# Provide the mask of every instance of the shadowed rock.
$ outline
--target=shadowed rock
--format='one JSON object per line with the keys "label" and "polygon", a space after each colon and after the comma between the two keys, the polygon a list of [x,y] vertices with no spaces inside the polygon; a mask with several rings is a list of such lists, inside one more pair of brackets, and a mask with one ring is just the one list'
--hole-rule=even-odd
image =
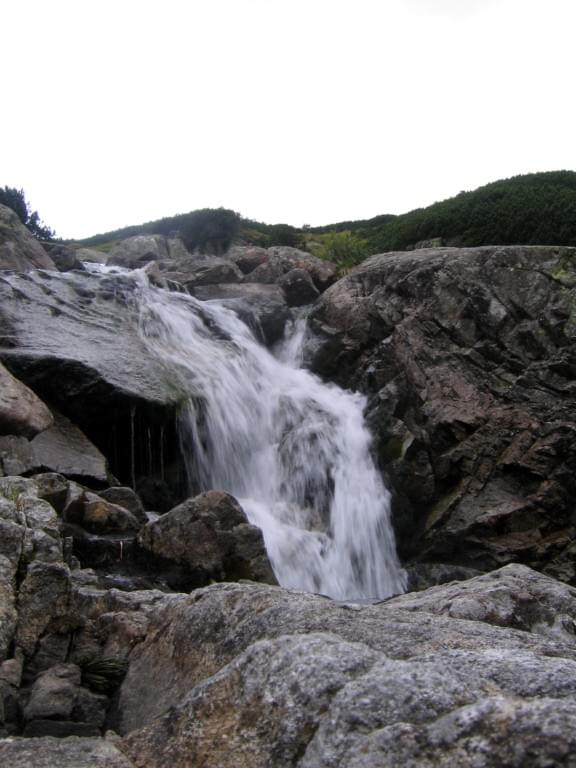
{"label": "shadowed rock", "polygon": [[450,563],[486,570],[515,559],[576,583],[573,501],[576,490],[576,325],[573,318],[576,299],[576,248],[508,246],[465,249],[435,249],[378,255],[367,260],[323,294],[312,312],[313,334],[308,338],[307,356],[317,372],[369,395],[368,415],[382,466],[394,489],[395,521],[401,555],[427,562]]}

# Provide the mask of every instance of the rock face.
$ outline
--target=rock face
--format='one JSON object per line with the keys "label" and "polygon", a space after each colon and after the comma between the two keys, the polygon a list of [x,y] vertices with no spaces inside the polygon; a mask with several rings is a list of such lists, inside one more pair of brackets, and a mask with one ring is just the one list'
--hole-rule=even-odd
{"label": "rock face", "polygon": [[18,435],[30,438],[50,427],[53,422],[52,414],[42,401],[27,387],[11,375],[0,362],[0,435]]}
{"label": "rock face", "polygon": [[368,416],[376,437],[378,455],[394,490],[396,526],[401,555],[429,562],[448,563],[486,570],[515,559],[576,584],[574,497],[576,458],[576,319],[576,249],[516,246],[467,249],[433,249],[373,256],[328,290],[317,302],[311,320],[317,335],[309,341],[307,354],[317,372],[369,395]]}
{"label": "rock face", "polygon": [[[322,598],[260,585],[217,585],[157,608],[145,640],[132,651],[129,674],[122,687],[119,701],[126,753],[137,765],[164,766],[285,766],[316,768],[353,765],[374,768],[385,766],[513,766],[574,765],[576,709],[576,641],[570,632],[548,640],[550,614],[560,610],[573,620],[576,609],[576,591],[520,566],[512,566],[468,582],[470,603],[484,606],[482,619],[474,609],[457,618],[450,612],[449,599],[467,599],[461,584],[429,590],[429,603],[437,606],[437,616],[421,607],[414,612],[407,595],[373,607],[335,603]],[[508,628],[522,623],[523,630]]]}
{"label": "rock face", "polygon": [[[174,365],[168,367],[150,351],[139,332],[138,285],[137,279],[123,275],[98,276],[88,273],[71,272],[63,274],[38,271],[30,274],[0,274],[0,357],[14,374],[82,430],[109,460],[114,474],[134,487],[142,476],[165,483],[167,479],[176,491],[176,499],[168,503],[168,508],[184,495],[181,490],[185,483],[175,431],[175,412],[182,393]],[[93,451],[84,451],[86,460],[72,472],[69,459],[78,464],[79,454],[65,458],[61,439],[58,456],[65,461],[59,468],[46,461],[44,466],[86,477],[86,471],[106,479],[101,458],[99,471],[94,463],[98,459]],[[40,436],[39,449],[51,438]],[[64,442],[70,444],[72,435],[69,430]],[[47,451],[53,455],[53,444]]]}
{"label": "rock face", "polygon": [[222,580],[232,580],[243,578],[275,584],[275,578],[267,556],[261,530],[249,523],[245,514],[235,499],[227,493],[216,491],[209,491],[184,502],[155,521],[148,524],[139,533],[138,542],[145,551],[174,566],[173,571],[167,576],[170,586],[177,589],[188,589],[208,583],[211,579]]}
{"label": "rock face", "polygon": [[4,205],[0,205],[0,270],[11,270],[26,271],[36,269],[56,269],[55,265],[42,246],[21,222],[16,213]]}

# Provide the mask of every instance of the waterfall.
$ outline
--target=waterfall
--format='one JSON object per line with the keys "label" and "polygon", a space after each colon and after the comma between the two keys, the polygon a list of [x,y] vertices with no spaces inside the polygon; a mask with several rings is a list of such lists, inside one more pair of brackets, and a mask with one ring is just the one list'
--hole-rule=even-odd
{"label": "waterfall", "polygon": [[180,410],[181,439],[190,480],[201,489],[223,489],[237,497],[251,522],[262,529],[271,564],[281,585],[321,593],[336,599],[384,598],[405,590],[405,575],[398,563],[390,520],[390,498],[370,454],[371,439],[363,418],[365,397],[323,382],[299,366],[305,321],[295,322],[292,334],[274,356],[256,340],[250,329],[234,312],[214,301],[203,303],[185,294],[171,293],[149,286],[144,275],[140,275],[140,330],[148,346],[169,367],[182,394]]}

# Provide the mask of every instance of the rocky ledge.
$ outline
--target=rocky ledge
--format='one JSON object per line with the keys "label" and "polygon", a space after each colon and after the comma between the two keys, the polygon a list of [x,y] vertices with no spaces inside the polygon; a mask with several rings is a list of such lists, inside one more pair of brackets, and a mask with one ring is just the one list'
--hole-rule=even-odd
{"label": "rocky ledge", "polygon": [[446,248],[373,256],[327,290],[313,307],[307,356],[315,371],[344,385],[368,394],[368,413],[382,468],[393,490],[395,524],[402,558],[412,561],[416,583],[422,573],[456,574],[456,566],[486,570],[517,560],[576,585],[576,557],[574,505],[576,490],[576,248],[508,246],[464,249]]}

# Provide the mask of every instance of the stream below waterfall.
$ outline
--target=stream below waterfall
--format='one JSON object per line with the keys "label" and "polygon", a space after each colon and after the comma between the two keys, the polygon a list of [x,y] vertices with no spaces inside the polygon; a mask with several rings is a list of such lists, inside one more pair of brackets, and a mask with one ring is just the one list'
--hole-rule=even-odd
{"label": "stream below waterfall", "polygon": [[293,323],[291,332],[273,355],[236,314],[216,301],[202,302],[186,294],[171,292],[150,286],[144,272],[133,273],[138,281],[138,308],[141,334],[150,350],[169,367],[182,394],[179,422],[181,443],[191,487],[224,490],[237,497],[251,522],[262,529],[271,564],[281,585],[319,593],[341,600],[385,598],[405,590],[405,575],[398,562],[390,516],[390,498],[370,453],[371,437],[364,422],[365,397],[322,382],[299,365],[306,320]]}

